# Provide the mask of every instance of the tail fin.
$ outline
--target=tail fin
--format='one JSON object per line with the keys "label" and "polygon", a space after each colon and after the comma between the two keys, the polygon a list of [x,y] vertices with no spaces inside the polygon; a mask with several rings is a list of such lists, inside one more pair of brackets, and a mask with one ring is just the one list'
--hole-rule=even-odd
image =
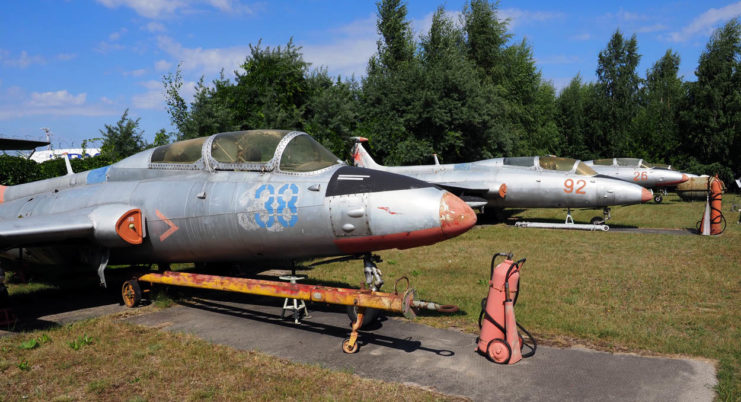
{"label": "tail fin", "polygon": [[74,174],[73,170],[72,169],[69,157],[69,155],[65,152],[63,155],[65,162],[67,173],[65,174],[70,175]]}
{"label": "tail fin", "polygon": [[363,137],[352,137],[355,141],[352,151],[352,155],[354,163],[354,166],[368,168],[372,169],[383,170],[384,166],[377,164],[368,153],[362,145],[363,142],[367,142],[367,139]]}

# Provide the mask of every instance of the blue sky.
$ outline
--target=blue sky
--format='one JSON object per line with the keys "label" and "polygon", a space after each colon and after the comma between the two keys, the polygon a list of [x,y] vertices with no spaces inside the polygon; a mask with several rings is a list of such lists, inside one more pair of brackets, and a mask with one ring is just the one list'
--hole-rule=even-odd
{"label": "blue sky", "polygon": [[[0,137],[43,139],[42,126],[52,130],[55,148],[78,146],[82,140],[101,136],[98,130],[117,121],[127,107],[131,117],[140,118],[145,138],[151,141],[158,128],[172,129],[165,109],[161,80],[163,74],[174,71],[178,63],[182,63],[187,95],[191,93],[193,84],[203,75],[209,82],[223,69],[230,78],[249,52],[249,45],[262,40],[263,47],[285,45],[290,39],[303,48],[304,59],[316,67],[325,66],[332,75],[362,77],[368,58],[376,51],[375,1],[339,1],[155,0],[7,0],[0,5]],[[509,18],[513,40],[528,40],[543,78],[562,89],[578,72],[586,81],[594,81],[598,55],[617,28],[627,36],[636,33],[641,57],[639,72],[641,76],[670,48],[681,56],[680,74],[692,81],[698,60],[714,28],[741,14],[741,2],[717,1],[521,1],[501,0],[499,16]],[[465,2],[461,0],[433,1],[408,0],[408,16],[417,35],[427,32],[433,11],[441,4],[456,18]]]}

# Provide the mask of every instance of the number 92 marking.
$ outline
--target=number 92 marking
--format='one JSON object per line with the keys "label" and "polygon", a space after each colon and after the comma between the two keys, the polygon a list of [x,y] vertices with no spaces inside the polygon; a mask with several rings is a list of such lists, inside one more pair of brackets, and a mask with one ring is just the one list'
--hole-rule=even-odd
{"label": "number 92 marking", "polygon": [[584,189],[586,186],[586,181],[581,179],[574,182],[574,180],[569,178],[565,180],[564,184],[564,188],[563,190],[565,193],[586,194]]}

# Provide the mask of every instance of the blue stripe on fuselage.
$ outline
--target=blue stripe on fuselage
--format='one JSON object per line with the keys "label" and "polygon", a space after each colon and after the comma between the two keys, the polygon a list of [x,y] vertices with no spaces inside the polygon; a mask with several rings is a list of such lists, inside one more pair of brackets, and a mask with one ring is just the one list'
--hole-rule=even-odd
{"label": "blue stripe on fuselage", "polygon": [[110,166],[106,166],[104,167],[92,170],[88,173],[86,183],[91,184],[101,183],[106,181],[106,176],[108,169],[109,171]]}

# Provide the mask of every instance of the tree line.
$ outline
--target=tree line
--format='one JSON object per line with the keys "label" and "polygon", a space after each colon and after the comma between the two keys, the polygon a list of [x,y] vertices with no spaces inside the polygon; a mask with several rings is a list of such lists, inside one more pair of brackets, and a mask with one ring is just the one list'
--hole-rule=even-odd
{"label": "tree line", "polygon": [[586,83],[579,74],[559,93],[541,76],[534,59],[531,45],[525,40],[513,42],[507,21],[499,18],[497,2],[471,0],[465,4],[458,20],[451,19],[440,6],[434,14],[429,31],[415,39],[403,0],[384,0],[377,2],[377,52],[369,59],[364,78],[330,77],[325,67],[312,69],[293,42],[273,48],[254,45],[232,80],[223,75],[207,84],[202,76],[190,103],[182,95],[183,80],[180,68],[163,77],[167,108],[175,133],[158,132],[153,145],[142,141],[137,122],[124,115],[118,123],[101,130],[103,145],[102,156],[114,161],[149,146],[228,131],[262,128],[297,129],[312,135],[339,156],[348,157],[351,136],[369,137],[369,146],[379,162],[390,165],[429,163],[434,152],[445,162],[465,162],[494,157],[553,154],[581,159],[635,157],[700,174],[719,174],[727,183],[741,172],[741,24],[734,18],[713,33],[700,57],[693,82],[678,76],[680,57],[670,49],[642,76],[637,69],[641,57],[635,35],[628,37],[617,29],[598,56],[597,81]]}

